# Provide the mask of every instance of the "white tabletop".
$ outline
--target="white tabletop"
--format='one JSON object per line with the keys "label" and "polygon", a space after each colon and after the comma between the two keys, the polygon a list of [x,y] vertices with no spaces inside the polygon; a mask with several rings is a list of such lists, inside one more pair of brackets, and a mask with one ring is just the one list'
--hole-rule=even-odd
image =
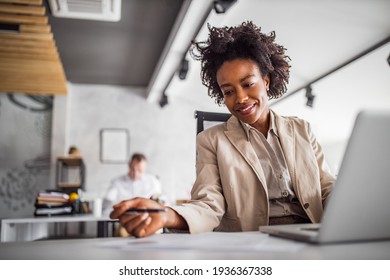
{"label": "white tabletop", "polygon": [[390,241],[365,242],[327,245],[314,245],[272,237],[259,232],[221,233],[213,233],[189,234],[156,234],[146,238],[105,238],[37,241],[31,242],[12,242],[0,244],[0,259],[16,260],[21,259],[27,260],[32,259],[49,259],[56,260],[61,259],[80,260],[84,259],[93,260],[102,259],[106,260],[113,259],[235,259],[351,259],[362,259],[366,260],[375,259],[390,259]]}
{"label": "white tabletop", "polygon": [[73,215],[65,215],[43,216],[36,216],[17,218],[6,218],[1,220],[2,223],[13,224],[35,223],[39,223],[62,222],[72,222],[95,221],[110,221],[111,219],[106,215],[99,216],[95,216],[92,214],[77,214]]}
{"label": "white tabletop", "polygon": [[108,229],[110,222],[116,221],[109,218],[108,215],[96,216],[92,214],[78,214],[76,215],[65,215],[43,216],[35,216],[16,218],[7,218],[1,220],[1,242],[18,241],[29,241],[44,238],[49,236],[49,224],[59,223],[86,222],[97,222],[98,227],[97,234],[100,237],[104,237],[108,236],[109,229]]}

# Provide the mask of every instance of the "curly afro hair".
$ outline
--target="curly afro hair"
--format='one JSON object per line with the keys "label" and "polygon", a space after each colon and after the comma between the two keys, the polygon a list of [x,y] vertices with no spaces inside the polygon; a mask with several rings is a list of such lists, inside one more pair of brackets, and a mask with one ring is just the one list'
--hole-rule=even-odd
{"label": "curly afro hair", "polygon": [[287,89],[286,85],[289,78],[290,58],[285,55],[285,48],[275,43],[275,32],[272,32],[268,35],[261,33],[261,29],[251,22],[247,21],[236,27],[226,27],[218,28],[208,26],[209,32],[209,37],[207,41],[203,42],[197,42],[193,41],[190,53],[193,58],[201,61],[201,76],[202,82],[208,89],[208,93],[210,97],[215,98],[217,104],[220,105],[224,104],[224,98],[217,82],[216,75],[218,70],[224,62],[236,59],[250,59],[257,63],[263,77],[270,76],[270,87],[268,93],[270,99],[281,97],[285,93]]}

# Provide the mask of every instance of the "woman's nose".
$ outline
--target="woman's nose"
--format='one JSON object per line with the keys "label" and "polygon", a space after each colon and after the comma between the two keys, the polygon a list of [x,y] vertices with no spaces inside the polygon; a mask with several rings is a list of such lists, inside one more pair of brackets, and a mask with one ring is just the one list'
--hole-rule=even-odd
{"label": "woman's nose", "polygon": [[237,103],[245,103],[249,98],[247,94],[246,95],[245,91],[241,90],[237,90],[237,95],[236,93],[237,99]]}

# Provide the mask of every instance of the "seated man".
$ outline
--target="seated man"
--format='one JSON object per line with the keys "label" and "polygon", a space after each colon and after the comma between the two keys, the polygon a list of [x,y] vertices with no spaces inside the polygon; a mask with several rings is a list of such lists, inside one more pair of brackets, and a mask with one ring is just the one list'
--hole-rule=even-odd
{"label": "seated man", "polygon": [[[147,162],[146,158],[143,154],[135,153],[132,156],[128,164],[129,169],[128,173],[112,180],[103,200],[103,212],[108,213],[112,210],[112,206],[124,200],[125,200],[137,197],[150,198],[156,200],[160,197],[162,192],[160,183],[156,176],[145,173]],[[125,237],[129,234],[120,226],[119,226],[115,235]]]}
{"label": "seated man", "polygon": [[104,197],[103,206],[104,211],[111,211],[113,205],[122,201],[125,200],[137,197],[152,198],[160,196],[162,192],[159,180],[153,175],[145,173],[147,162],[146,158],[143,154],[135,153],[132,157],[128,164],[129,170],[128,174],[126,174],[112,180],[110,185]]}

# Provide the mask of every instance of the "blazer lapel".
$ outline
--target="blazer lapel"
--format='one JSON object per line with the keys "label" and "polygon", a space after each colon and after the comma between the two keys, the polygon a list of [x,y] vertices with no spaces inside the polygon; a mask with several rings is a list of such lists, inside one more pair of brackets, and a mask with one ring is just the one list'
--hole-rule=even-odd
{"label": "blazer lapel", "polygon": [[267,190],[265,178],[264,173],[259,160],[250,143],[247,139],[247,137],[244,131],[236,117],[232,116],[227,123],[227,129],[225,132],[225,134],[231,143],[238,151],[253,170],[257,176],[261,183],[266,193],[268,193]]}
{"label": "blazer lapel", "polygon": [[280,138],[281,145],[283,150],[286,161],[290,174],[293,184],[293,186],[296,186],[296,176],[295,163],[294,165],[295,159],[295,145],[294,128],[292,124],[288,120],[283,118],[279,116],[274,112],[275,120],[276,125],[279,135],[283,135]]}

